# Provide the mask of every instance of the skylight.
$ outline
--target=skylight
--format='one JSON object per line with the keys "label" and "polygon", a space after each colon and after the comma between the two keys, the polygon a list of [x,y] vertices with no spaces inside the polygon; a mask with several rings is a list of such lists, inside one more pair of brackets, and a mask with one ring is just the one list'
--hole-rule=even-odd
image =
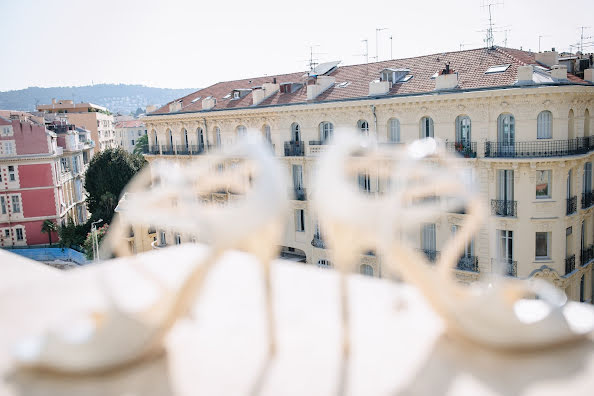
{"label": "skylight", "polygon": [[200,95],[199,97],[194,98],[191,102],[192,103],[194,103],[201,99]]}
{"label": "skylight", "polygon": [[503,65],[497,65],[489,67],[485,73],[486,74],[498,73],[505,72],[510,66],[510,64],[505,64]]}
{"label": "skylight", "polygon": [[342,88],[346,87],[351,84],[349,83],[351,82],[346,81],[344,82],[340,82],[342,83],[337,84],[337,87]]}
{"label": "skylight", "polygon": [[437,78],[437,77],[439,73],[440,72],[436,72],[429,78],[433,79]]}
{"label": "skylight", "polygon": [[226,95],[222,98],[225,99],[229,99],[231,97],[231,93],[230,93]]}
{"label": "skylight", "polygon": [[413,76],[412,74],[409,74],[407,75],[398,82],[406,82],[410,80]]}

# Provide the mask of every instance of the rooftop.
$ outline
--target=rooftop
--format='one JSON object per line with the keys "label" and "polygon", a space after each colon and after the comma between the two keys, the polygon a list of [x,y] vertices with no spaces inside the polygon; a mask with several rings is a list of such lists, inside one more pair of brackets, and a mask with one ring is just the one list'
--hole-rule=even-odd
{"label": "rooftop", "polygon": [[115,124],[115,128],[140,128],[145,126],[143,121],[139,120],[128,120],[124,121],[120,121]]}
{"label": "rooftop", "polygon": [[[386,96],[392,96],[435,92],[435,81],[432,77],[440,72],[446,64],[458,73],[458,88],[462,90],[511,86],[517,81],[518,67],[526,65],[543,66],[536,61],[536,54],[532,52],[502,47],[490,49],[484,48],[451,52],[362,64],[330,68],[328,74],[336,79],[336,83],[318,96],[312,102],[321,102],[368,97],[370,82],[378,79],[382,71],[389,69],[406,72],[413,77],[394,83]],[[234,90],[249,89],[267,83],[299,83],[304,85],[293,92],[276,92],[261,102],[258,106],[307,103],[307,80],[313,78],[303,71],[287,74],[251,78],[232,81],[220,82],[171,102],[150,114],[155,115],[170,113],[170,104],[181,100],[181,109],[172,112],[187,112],[202,111],[202,99],[210,97],[217,99],[213,110],[219,110],[252,107],[253,102],[252,93],[236,98],[229,94]],[[591,84],[569,73],[567,83],[582,84]],[[503,71],[486,73],[491,67],[509,65]]]}

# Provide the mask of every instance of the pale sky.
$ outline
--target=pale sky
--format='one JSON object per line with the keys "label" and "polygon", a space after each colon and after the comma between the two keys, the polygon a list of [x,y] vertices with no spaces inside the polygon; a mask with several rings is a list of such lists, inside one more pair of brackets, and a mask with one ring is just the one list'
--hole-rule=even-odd
{"label": "pale sky", "polygon": [[[220,81],[307,70],[311,44],[319,62],[341,60],[343,65],[365,62],[363,40],[368,38],[370,62],[376,54],[376,28],[388,28],[379,33],[379,60],[390,58],[390,36],[393,36],[393,58],[398,58],[458,50],[463,43],[465,49],[483,47],[484,31],[488,25],[488,9],[480,6],[487,0],[432,1],[364,0],[319,1],[247,0],[163,0],[153,1],[109,0],[93,1],[71,0],[36,1],[28,0],[0,0],[2,64],[0,71],[0,91],[37,86],[45,87],[115,83],[142,84],[150,86],[174,88],[205,87]],[[541,35],[541,49],[567,50],[580,40],[580,26],[593,26],[594,0],[574,0],[570,2],[542,0],[507,0],[493,8],[496,44],[503,45],[507,28],[507,46],[537,51]],[[594,29],[585,29],[585,36],[594,36]],[[583,41],[592,43],[594,39],[589,38]]]}

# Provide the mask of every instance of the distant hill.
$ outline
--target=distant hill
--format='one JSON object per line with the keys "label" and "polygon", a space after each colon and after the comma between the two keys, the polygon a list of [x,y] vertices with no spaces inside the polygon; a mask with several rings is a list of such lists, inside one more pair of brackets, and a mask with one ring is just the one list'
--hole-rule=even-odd
{"label": "distant hill", "polygon": [[180,89],[156,88],[139,85],[111,84],[98,84],[98,85],[74,87],[53,87],[49,88],[31,87],[21,90],[0,92],[0,109],[34,111],[37,104],[50,104],[52,98],[61,99],[72,99],[76,102],[89,102],[106,107],[114,113],[128,114],[135,111],[139,108],[145,109],[147,104],[162,105],[172,100],[186,95],[197,90],[194,88]]}

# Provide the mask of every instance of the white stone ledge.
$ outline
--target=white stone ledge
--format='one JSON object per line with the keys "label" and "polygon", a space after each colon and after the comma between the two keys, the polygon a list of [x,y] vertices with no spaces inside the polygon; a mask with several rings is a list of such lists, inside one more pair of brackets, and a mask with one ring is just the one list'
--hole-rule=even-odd
{"label": "white stone ledge", "polygon": [[[273,265],[274,302],[277,318],[279,348],[277,357],[266,366],[266,340],[261,273],[254,259],[242,253],[228,253],[209,275],[201,298],[192,311],[192,317],[179,320],[166,339],[167,355],[127,369],[98,377],[69,378],[44,374],[15,372],[9,357],[9,349],[20,337],[37,332],[69,312],[103,306],[106,302],[100,283],[102,277],[111,286],[118,303],[127,306],[138,303],[151,287],[130,268],[133,261],[142,265],[171,287],[177,286],[196,260],[204,256],[206,248],[187,244],[148,252],[131,259],[119,259],[64,272],[0,251],[0,395],[7,395],[184,395],[250,395],[258,382],[260,395],[336,395],[341,371],[337,272],[276,259]],[[415,289],[409,286],[352,274],[349,279],[352,320],[352,355],[346,375],[346,395],[559,395],[589,395],[594,387],[594,348],[592,340],[544,351],[513,354],[484,349],[445,337],[441,320],[429,309]]]}

